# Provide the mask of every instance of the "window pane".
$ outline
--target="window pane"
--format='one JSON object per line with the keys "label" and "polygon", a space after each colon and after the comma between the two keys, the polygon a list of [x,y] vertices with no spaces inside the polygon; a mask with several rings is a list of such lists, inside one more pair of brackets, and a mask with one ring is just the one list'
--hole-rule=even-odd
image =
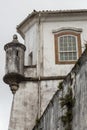
{"label": "window pane", "polygon": [[60,43],[63,43],[63,37],[60,37]]}
{"label": "window pane", "polygon": [[73,54],[73,60],[76,60],[77,58],[77,53],[75,51]]}
{"label": "window pane", "polygon": [[68,40],[68,42],[71,42],[71,36],[67,36]]}
{"label": "window pane", "polygon": [[65,61],[70,61],[78,59],[77,58],[77,53],[75,52],[63,52],[61,53],[60,54],[60,60]]}
{"label": "window pane", "polygon": [[68,53],[65,53],[65,60],[68,60]]}
{"label": "window pane", "polygon": [[77,59],[77,55],[76,51],[77,53],[76,40],[76,36],[70,35],[66,35],[59,37],[59,50],[60,56],[60,60],[65,61],[72,61]]}
{"label": "window pane", "polygon": [[67,36],[64,36],[64,43],[67,43]]}
{"label": "window pane", "polygon": [[59,47],[60,51],[63,51],[63,43],[60,43],[60,49]]}
{"label": "window pane", "polygon": [[72,37],[72,43],[75,43],[76,41],[76,39],[73,35]]}
{"label": "window pane", "polygon": [[73,49],[74,50],[76,50],[76,43],[72,43]]}
{"label": "window pane", "polygon": [[61,53],[60,54],[60,60],[64,61],[62,60],[64,60],[64,56],[63,55],[65,54]]}
{"label": "window pane", "polygon": [[72,45],[70,41],[68,44],[68,51],[72,51]]}
{"label": "window pane", "polygon": [[67,51],[67,43],[64,43],[64,51]]}
{"label": "window pane", "polygon": [[63,37],[60,37],[59,40],[59,50],[62,51],[63,51]]}
{"label": "window pane", "polygon": [[70,52],[69,55],[69,60],[72,60],[72,52]]}

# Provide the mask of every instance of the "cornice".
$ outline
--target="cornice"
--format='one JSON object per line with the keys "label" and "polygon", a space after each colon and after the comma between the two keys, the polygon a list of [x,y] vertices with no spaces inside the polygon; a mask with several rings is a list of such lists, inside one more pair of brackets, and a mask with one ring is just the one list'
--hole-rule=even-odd
{"label": "cornice", "polygon": [[52,33],[55,33],[53,34],[58,33],[68,31],[70,31],[80,33],[82,32],[82,28],[76,28],[72,27],[74,28],[70,27],[62,27],[58,29],[52,31]]}

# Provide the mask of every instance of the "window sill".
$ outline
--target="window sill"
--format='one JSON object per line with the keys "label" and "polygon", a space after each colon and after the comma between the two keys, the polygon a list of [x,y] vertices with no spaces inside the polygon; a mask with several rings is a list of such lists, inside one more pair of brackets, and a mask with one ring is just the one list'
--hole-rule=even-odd
{"label": "window sill", "polygon": [[77,62],[75,61],[60,61],[56,62],[56,64],[75,64]]}

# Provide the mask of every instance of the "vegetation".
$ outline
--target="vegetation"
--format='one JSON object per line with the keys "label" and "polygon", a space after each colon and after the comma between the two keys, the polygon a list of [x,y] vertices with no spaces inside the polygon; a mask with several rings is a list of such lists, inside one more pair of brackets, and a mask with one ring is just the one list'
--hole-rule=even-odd
{"label": "vegetation", "polygon": [[[72,128],[71,124],[73,117],[72,110],[74,106],[75,102],[75,98],[73,97],[72,88],[70,87],[68,87],[67,92],[64,96],[63,94],[62,97],[58,100],[60,100],[60,104],[62,109],[65,109],[65,112],[60,118],[62,122],[64,127],[65,127],[65,130],[71,130]],[[63,86],[62,83],[60,83],[58,88],[60,89],[58,90],[63,90]]]}
{"label": "vegetation", "polygon": [[63,90],[63,86],[61,81],[58,86],[59,91]]}

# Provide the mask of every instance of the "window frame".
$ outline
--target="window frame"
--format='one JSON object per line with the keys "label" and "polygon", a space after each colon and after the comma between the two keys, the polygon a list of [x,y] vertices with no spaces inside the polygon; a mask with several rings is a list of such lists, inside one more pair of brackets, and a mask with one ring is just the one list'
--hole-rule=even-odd
{"label": "window frame", "polygon": [[[70,35],[63,35],[58,37],[58,49],[59,55],[59,59],[61,62],[68,61],[74,61],[72,60],[77,61],[78,57],[78,52],[77,54],[78,50],[77,41],[77,37],[74,35],[68,34]],[[62,37],[63,41],[63,49],[65,49],[64,46],[65,42],[64,44],[64,40],[65,36],[68,40],[68,37],[75,38],[75,42],[76,50],[72,50],[74,49],[70,50],[68,49],[67,46],[69,44],[66,44],[66,48],[69,50],[60,50],[61,46],[61,43],[59,42]],[[72,53],[76,53],[76,59],[75,60],[73,59],[74,60],[70,59],[68,58],[70,57],[66,57],[69,59],[66,60],[62,60],[61,58],[61,54],[65,54],[64,53],[70,54],[70,53],[74,54]],[[63,56],[62,58],[64,58]]]}
{"label": "window frame", "polygon": [[69,32],[63,31],[65,32],[60,32],[56,34],[54,34],[54,38],[55,42],[54,41],[55,45],[55,64],[75,64],[77,60],[66,61],[61,61],[59,58],[59,53],[58,40],[59,37],[67,35],[67,36],[70,35],[75,36],[77,40],[77,49],[78,53],[77,51],[78,55],[77,53],[77,59],[81,56],[82,51],[81,46],[81,36],[79,32],[67,31]]}

